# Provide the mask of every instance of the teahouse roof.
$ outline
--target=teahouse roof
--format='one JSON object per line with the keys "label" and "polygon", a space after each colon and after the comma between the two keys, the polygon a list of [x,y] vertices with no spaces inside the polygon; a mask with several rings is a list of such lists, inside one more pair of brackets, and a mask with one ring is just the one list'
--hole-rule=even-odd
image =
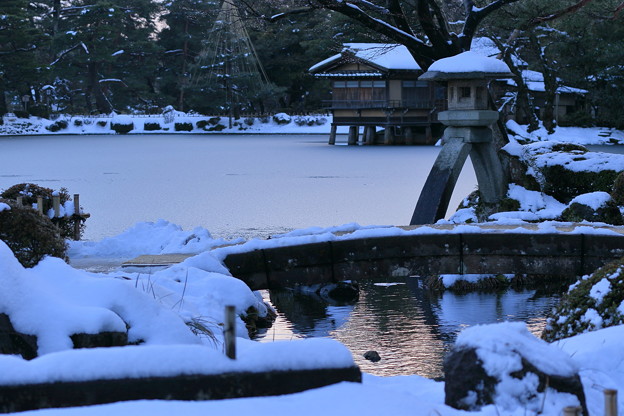
{"label": "teahouse roof", "polygon": [[[421,71],[420,67],[413,58],[405,46],[396,44],[368,43],[345,43],[342,52],[335,55],[312,66],[308,71],[318,76],[319,72],[350,61],[360,62],[378,70],[380,72],[370,71],[360,72],[358,76],[375,76],[393,70],[402,70]],[[344,75],[354,75],[352,73]]]}

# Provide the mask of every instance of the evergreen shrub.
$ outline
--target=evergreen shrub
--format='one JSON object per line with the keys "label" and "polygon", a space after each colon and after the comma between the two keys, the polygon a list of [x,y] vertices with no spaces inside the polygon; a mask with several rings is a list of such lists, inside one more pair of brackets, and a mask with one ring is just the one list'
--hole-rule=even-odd
{"label": "evergreen shrub", "polygon": [[4,241],[24,267],[33,267],[46,256],[60,257],[67,262],[67,246],[58,229],[49,218],[40,215],[30,207],[18,206],[14,201],[1,199],[2,203],[6,204],[11,208],[0,211],[0,240]]}
{"label": "evergreen shrub", "polygon": [[44,118],[49,118],[50,114],[49,108],[47,106],[41,105],[34,105],[29,108],[29,111],[30,115],[37,117]]}
{"label": "evergreen shrub", "polygon": [[208,131],[221,131],[225,129],[226,127],[227,126],[220,124],[216,124],[218,125],[213,126],[208,129]]}
{"label": "evergreen shrub", "polygon": [[61,130],[66,129],[68,126],[68,122],[65,120],[57,120],[57,121],[53,123],[46,127],[47,130],[53,132],[57,132]]}
{"label": "evergreen shrub", "polygon": [[174,130],[177,131],[191,131],[193,130],[193,126],[192,123],[184,122],[179,122],[174,124]]}
{"label": "evergreen shrub", "polygon": [[29,118],[30,116],[29,112],[21,110],[18,110],[14,111],[15,116],[19,118]]}
{"label": "evergreen shrub", "polygon": [[75,127],[81,127],[83,124],[83,120],[81,119],[75,119],[73,123]]}
{"label": "evergreen shrub", "polygon": [[209,124],[213,126],[214,126],[218,125],[220,121],[220,117],[211,117],[208,121]]}
{"label": "evergreen shrub", "polygon": [[199,120],[196,124],[197,128],[200,129],[205,129],[209,122],[208,120]]}
{"label": "evergreen shrub", "polygon": [[95,123],[99,126],[102,127],[107,127],[105,126],[109,123],[107,121],[103,120],[99,120]]}
{"label": "evergreen shrub", "polygon": [[600,268],[590,275],[583,277],[569,288],[569,290],[556,307],[552,310],[547,319],[547,324],[542,334],[542,338],[549,342],[551,342],[572,336],[612,326],[624,324],[624,259],[619,259]]}
{"label": "evergreen shrub", "polygon": [[[67,202],[72,200],[68,191],[65,187],[57,191],[31,183],[22,183],[13,186],[0,193],[0,197],[7,200],[16,201],[17,197],[21,196],[23,205],[30,208],[37,203],[38,197],[42,196],[43,202],[43,211],[46,212],[52,208],[52,198],[55,193],[59,195],[60,199],[60,205],[63,206]],[[83,220],[72,216],[67,216],[59,218],[55,218],[51,220],[57,226],[60,233],[63,238],[74,238],[74,226],[76,221],[80,221],[80,236],[84,232],[85,224]]]}
{"label": "evergreen shrub", "polygon": [[161,130],[162,128],[159,123],[155,122],[147,122],[145,123],[144,124],[144,130],[147,131],[154,131]]}
{"label": "evergreen shrub", "polygon": [[132,130],[134,129],[134,123],[117,123],[111,122],[111,130],[113,130],[118,134],[126,134]]}

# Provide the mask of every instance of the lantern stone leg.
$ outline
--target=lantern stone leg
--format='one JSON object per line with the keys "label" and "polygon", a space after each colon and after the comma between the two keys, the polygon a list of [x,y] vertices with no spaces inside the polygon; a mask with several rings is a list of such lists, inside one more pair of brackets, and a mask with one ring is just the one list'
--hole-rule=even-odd
{"label": "lantern stone leg", "polygon": [[443,146],[431,170],[422,190],[411,220],[410,225],[421,224],[431,224],[443,217],[446,213],[451,196],[458,178],[466,159],[472,150],[472,144],[464,142],[462,138],[448,138]]}

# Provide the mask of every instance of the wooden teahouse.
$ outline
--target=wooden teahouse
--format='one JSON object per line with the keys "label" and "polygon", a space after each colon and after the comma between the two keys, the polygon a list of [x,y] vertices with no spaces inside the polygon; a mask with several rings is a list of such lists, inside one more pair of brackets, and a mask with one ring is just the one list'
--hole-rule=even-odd
{"label": "wooden teahouse", "polygon": [[316,77],[330,80],[332,99],[325,103],[334,115],[329,142],[335,144],[337,126],[349,126],[349,144],[355,144],[359,141],[365,144],[381,143],[386,144],[433,144],[441,135],[444,127],[438,122],[437,113],[446,110],[446,96],[444,87],[425,81],[419,81],[418,78],[423,72],[403,45],[368,43],[346,43],[342,52],[322,61],[310,68],[310,73]]}

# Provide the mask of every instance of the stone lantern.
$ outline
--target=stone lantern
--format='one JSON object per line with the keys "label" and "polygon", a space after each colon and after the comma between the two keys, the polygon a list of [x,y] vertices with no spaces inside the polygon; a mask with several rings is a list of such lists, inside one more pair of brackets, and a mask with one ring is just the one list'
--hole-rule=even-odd
{"label": "stone lantern", "polygon": [[499,60],[482,56],[472,52],[465,52],[458,55],[436,61],[427,72],[420,76],[419,80],[446,82],[447,88],[448,110],[439,113],[438,120],[447,127],[444,132],[442,148],[428,177],[419,199],[410,224],[429,224],[443,218],[458,177],[467,157],[470,155],[475,171],[482,201],[489,204],[498,203],[505,193],[505,184],[502,167],[493,144],[491,125],[499,120],[499,112],[490,109],[488,85],[492,80],[509,78],[513,76],[506,64]]}

